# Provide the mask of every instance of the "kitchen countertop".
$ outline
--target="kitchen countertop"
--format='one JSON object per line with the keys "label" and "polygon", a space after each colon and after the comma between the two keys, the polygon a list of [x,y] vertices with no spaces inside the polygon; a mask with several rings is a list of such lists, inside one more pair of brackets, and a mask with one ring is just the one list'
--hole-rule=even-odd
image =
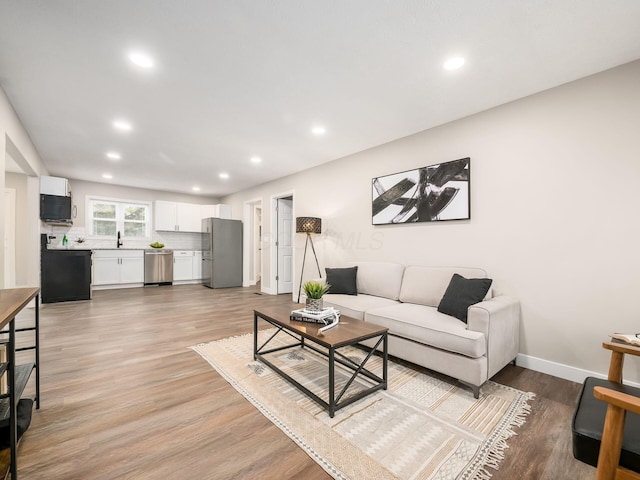
{"label": "kitchen countertop", "polygon": [[126,250],[130,251],[134,250],[141,251],[147,250],[144,248],[126,248],[122,247],[118,249],[114,247],[94,247],[75,245],[70,245],[65,247],[61,246],[48,246],[47,250],[55,251],[76,250],[87,250],[92,251],[101,250],[105,251],[112,250],[117,250],[121,251]]}
{"label": "kitchen countertop", "polygon": [[[65,247],[61,246],[48,246],[47,250],[57,251],[72,250],[89,250],[93,251],[100,250],[105,251],[109,250],[130,251],[135,251],[156,250],[150,247],[123,247],[119,248],[113,247],[92,247],[73,244]],[[198,249],[194,250],[186,249],[178,249],[168,248],[164,247],[163,250],[186,251],[202,251]]]}
{"label": "kitchen countertop", "polygon": [[122,247],[118,248],[114,247],[93,247],[95,248],[91,248],[91,250],[145,250],[148,248],[142,247]]}

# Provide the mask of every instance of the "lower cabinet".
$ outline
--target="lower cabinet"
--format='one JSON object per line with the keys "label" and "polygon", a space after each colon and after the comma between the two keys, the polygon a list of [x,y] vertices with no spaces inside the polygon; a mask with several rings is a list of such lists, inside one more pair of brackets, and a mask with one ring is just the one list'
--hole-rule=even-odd
{"label": "lower cabinet", "polygon": [[93,253],[93,267],[92,284],[95,286],[104,286],[108,285],[115,286],[144,284],[144,254],[143,250],[95,250]]}
{"label": "lower cabinet", "polygon": [[193,251],[174,251],[173,261],[174,259],[173,281],[184,281],[193,280]]}
{"label": "lower cabinet", "polygon": [[202,274],[203,270],[202,266],[203,262],[203,255],[201,251],[195,251],[193,259],[193,267],[192,271],[194,280],[202,280],[203,276]]}
{"label": "lower cabinet", "polygon": [[174,250],[174,282],[183,282],[194,283],[202,279],[202,251],[186,251]]}

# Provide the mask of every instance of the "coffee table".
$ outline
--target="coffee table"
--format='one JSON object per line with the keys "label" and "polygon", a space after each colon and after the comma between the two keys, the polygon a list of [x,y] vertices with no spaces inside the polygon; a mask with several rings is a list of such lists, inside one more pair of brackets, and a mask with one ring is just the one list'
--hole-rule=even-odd
{"label": "coffee table", "polygon": [[[289,317],[292,310],[302,308],[299,304],[292,303],[283,305],[262,308],[254,311],[254,359],[262,362],[328,411],[330,418],[334,417],[336,411],[378,390],[387,388],[388,340],[387,333],[388,329],[345,316],[340,316],[340,324],[321,334],[317,331],[322,325],[312,323],[290,320]],[[328,401],[321,398],[264,357],[268,354],[297,347],[307,348],[328,358],[327,374],[329,382]],[[338,351],[341,347],[357,345],[360,341],[378,338],[374,347],[359,364]],[[383,347],[382,354],[383,362],[382,378],[364,367],[381,343]],[[340,392],[335,392],[335,377],[336,363],[353,372],[350,378]],[[274,327],[278,330],[260,346],[258,343],[258,323],[260,319]],[[372,386],[347,397],[345,395],[357,376],[366,377]],[[271,341],[280,333],[288,334],[296,342],[283,346],[268,348]]]}

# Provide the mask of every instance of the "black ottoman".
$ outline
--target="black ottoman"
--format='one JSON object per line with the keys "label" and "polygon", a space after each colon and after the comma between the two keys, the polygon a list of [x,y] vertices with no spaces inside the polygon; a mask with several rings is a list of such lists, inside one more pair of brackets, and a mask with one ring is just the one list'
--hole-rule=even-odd
{"label": "black ottoman", "polygon": [[[584,382],[572,424],[573,442],[573,454],[576,459],[597,467],[598,456],[606,412],[608,404],[594,397],[593,390],[595,386],[600,386],[635,396],[640,398],[640,388],[620,384],[603,379],[588,377]],[[626,417],[620,465],[636,472],[640,472],[640,415],[628,411]]]}

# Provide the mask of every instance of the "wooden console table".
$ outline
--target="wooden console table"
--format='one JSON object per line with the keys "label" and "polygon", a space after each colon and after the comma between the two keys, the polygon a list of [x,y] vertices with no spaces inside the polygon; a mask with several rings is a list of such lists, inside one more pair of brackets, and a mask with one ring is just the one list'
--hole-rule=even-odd
{"label": "wooden console table", "polygon": [[[9,446],[10,451],[9,467],[12,480],[17,480],[17,447],[18,443],[17,418],[17,405],[33,370],[35,369],[36,396],[35,401],[37,410],[40,405],[39,344],[39,288],[32,288],[0,289],[0,334],[9,334],[9,338],[0,340],[6,346],[6,362],[0,363],[0,377],[7,374],[7,392],[0,394],[0,427],[9,426]],[[35,298],[35,325],[31,327],[17,329],[15,323],[15,317]],[[19,348],[16,347],[16,332],[24,332],[33,330],[35,339],[33,345]],[[35,362],[21,365],[16,365],[15,351],[24,351],[33,349],[35,353]],[[0,473],[4,473],[4,469],[8,466],[0,464]]]}

